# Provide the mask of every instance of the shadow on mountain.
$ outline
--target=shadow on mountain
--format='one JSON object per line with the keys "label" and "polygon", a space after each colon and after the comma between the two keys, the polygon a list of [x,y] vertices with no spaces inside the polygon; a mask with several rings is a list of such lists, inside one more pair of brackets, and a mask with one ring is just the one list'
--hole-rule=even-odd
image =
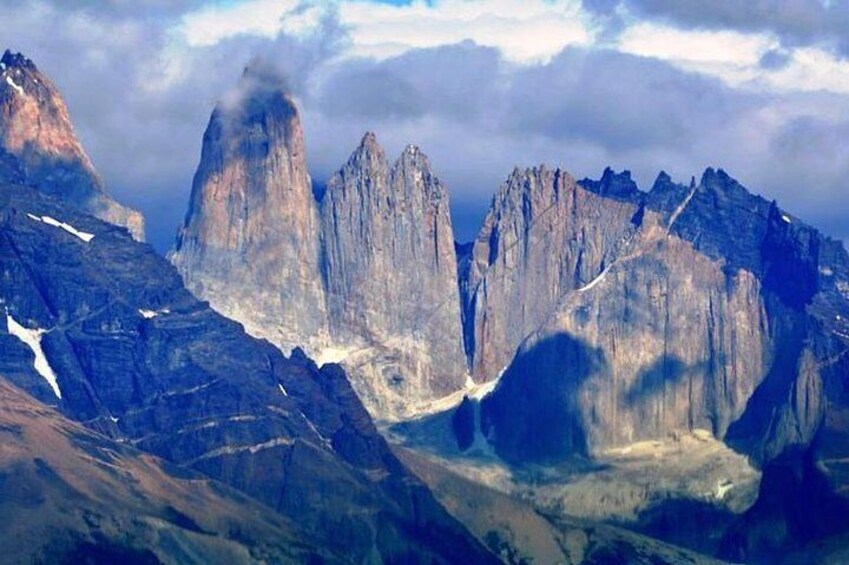
{"label": "shadow on mountain", "polygon": [[673,356],[659,357],[654,363],[639,372],[634,382],[627,390],[623,391],[621,401],[631,408],[644,400],[660,393],[669,385],[674,385],[683,380],[688,374],[702,368],[701,366],[691,367],[678,358]]}
{"label": "shadow on mountain", "polygon": [[771,368],[749,399],[745,411],[729,428],[724,439],[725,443],[735,450],[750,457],[756,462],[760,464],[778,455],[781,450],[782,436],[794,433],[795,427],[779,429],[784,419],[776,416],[787,409],[797,375],[797,369],[807,334],[804,320],[787,318],[789,322],[782,327],[777,328],[775,354]]}
{"label": "shadow on mountain", "polygon": [[489,438],[498,455],[508,462],[517,465],[528,463],[553,463],[576,455],[588,456],[587,433],[580,402],[580,389],[583,384],[604,369],[606,362],[603,352],[566,333],[558,333],[547,337],[525,350],[520,351],[505,372],[496,390],[481,402],[481,425],[483,434]]}
{"label": "shadow on mountain", "polygon": [[636,524],[626,524],[622,526],[637,532],[677,546],[682,547],[707,555],[716,555],[719,551],[725,535],[737,516],[728,510],[706,501],[687,498],[678,498],[657,501],[639,513]]}
{"label": "shadow on mountain", "polygon": [[849,501],[835,493],[827,477],[819,467],[811,449],[803,451],[798,449],[785,452],[765,467],[758,500],[738,521],[723,540],[720,556],[725,559],[736,561],[772,563],[784,560],[788,552],[803,550],[818,541],[849,532]]}

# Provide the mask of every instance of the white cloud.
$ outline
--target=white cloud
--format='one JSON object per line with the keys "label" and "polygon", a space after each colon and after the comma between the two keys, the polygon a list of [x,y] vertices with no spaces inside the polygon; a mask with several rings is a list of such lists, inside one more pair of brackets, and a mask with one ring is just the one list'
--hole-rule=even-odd
{"label": "white cloud", "polygon": [[439,0],[429,3],[419,0],[407,6],[379,5],[362,0],[340,4],[340,21],[350,29],[353,54],[383,58],[401,53],[409,49],[433,47],[470,40],[480,45],[497,48],[507,60],[519,63],[536,63],[548,60],[569,45],[587,45],[593,43],[594,37],[591,21],[581,9],[580,2],[573,0],[544,1],[540,0]]}
{"label": "white cloud", "polygon": [[480,45],[498,48],[507,60],[519,63],[536,63],[548,60],[569,45],[587,45],[593,43],[594,35],[590,18],[581,10],[580,0],[436,0],[432,2],[417,0],[408,5],[379,4],[366,0],[343,2],[284,0],[248,0],[238,4],[208,7],[183,15],[179,30],[189,46],[208,46],[241,34],[274,39],[280,32],[301,36],[318,29],[323,15],[336,11],[340,24],[347,30],[351,44],[346,55],[382,59],[401,54],[411,49],[434,47],[470,40]]}
{"label": "white cloud", "polygon": [[684,30],[657,23],[643,22],[629,26],[619,37],[616,47],[623,52],[663,60],[685,69],[719,77],[731,85],[738,85],[755,78],[759,70],[759,63],[764,54],[779,47],[779,40],[762,34],[747,34],[731,31]]}
{"label": "white cloud", "polygon": [[184,15],[179,28],[187,43],[194,47],[210,46],[226,39],[241,35],[249,35],[273,39],[282,31],[287,33],[302,32],[313,24],[313,17],[309,13],[318,9],[318,6],[308,6],[298,0],[250,0],[245,2],[223,5],[208,6]]}
{"label": "white cloud", "polygon": [[816,47],[797,48],[789,51],[787,63],[776,69],[764,68],[760,63],[765,54],[781,49],[778,37],[763,33],[745,33],[734,31],[685,30],[658,23],[637,22],[625,29],[616,42],[616,48],[622,52],[660,59],[683,69],[719,78],[730,86],[765,91],[824,91],[849,94],[849,61],[838,59],[833,54]]}
{"label": "white cloud", "polygon": [[833,54],[817,48],[796,48],[792,53],[790,60],[784,67],[766,75],[763,79],[768,85],[774,88],[783,90],[814,91],[822,90],[836,93],[849,94],[849,61],[835,58]]}

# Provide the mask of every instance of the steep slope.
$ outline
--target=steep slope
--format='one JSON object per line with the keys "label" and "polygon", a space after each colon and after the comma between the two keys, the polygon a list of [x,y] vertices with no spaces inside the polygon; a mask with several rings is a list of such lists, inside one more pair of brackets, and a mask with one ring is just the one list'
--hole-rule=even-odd
{"label": "steep slope", "polygon": [[[691,434],[730,445],[764,470],[756,505],[723,513],[718,502],[739,485],[737,479],[717,482],[718,499],[705,502],[699,492],[669,497],[638,517],[640,529],[695,548],[707,543],[719,555],[736,560],[774,559],[790,549],[805,554],[814,542],[845,533],[846,457],[849,453],[847,418],[849,279],[846,249],[772,203],[752,194],[722,171],[707,169],[699,182],[681,186],[662,173],[650,193],[640,193],[627,177],[606,171],[601,180],[576,182],[568,203],[584,203],[583,211],[548,225],[548,214],[556,215],[566,173],[538,169],[514,174],[498,194],[473,252],[474,262],[466,281],[466,321],[474,320],[474,342],[468,344],[479,379],[498,378],[490,395],[485,390],[457,407],[397,430],[410,439],[453,430],[452,449],[487,454],[489,448],[515,469],[526,469],[532,478],[524,487],[537,499],[553,488],[561,498],[568,490],[597,501],[598,489],[592,486],[582,495],[580,481],[552,474],[580,458],[605,464],[613,451],[630,457],[656,443],[678,449]],[[592,474],[626,499],[633,497],[599,472]],[[522,288],[524,277],[542,281],[542,287]],[[533,468],[545,476],[551,488],[535,483]],[[448,454],[445,441],[423,448]],[[510,362],[497,374],[501,354]],[[703,470],[710,477],[717,469],[707,464]]]}
{"label": "steep slope", "polygon": [[[763,199],[752,195],[726,174],[708,169],[698,185],[678,186],[662,173],[650,194],[640,193],[627,176],[607,171],[600,181],[573,182],[565,173],[538,169],[514,174],[498,195],[475,246],[468,306],[475,311],[473,361],[480,379],[494,378],[501,362],[509,363],[494,394],[483,402],[482,425],[501,455],[516,462],[567,456],[704,427],[722,439],[732,427],[738,442],[751,440],[748,450],[759,457],[777,455],[788,444],[810,442],[821,418],[821,369],[843,351],[840,334],[849,306],[840,289],[845,282],[845,250]],[[770,424],[777,401],[749,402],[770,383],[788,383],[798,378],[801,397],[787,409],[785,420]]]}
{"label": "steep slope", "polygon": [[281,88],[281,79],[262,65],[247,68],[239,84],[214,110],[204,136],[200,163],[194,179],[188,212],[170,259],[180,272],[190,290],[210,302],[216,310],[243,323],[252,335],[264,337],[288,350],[296,346],[323,345],[326,341],[325,301],[319,266],[319,221],[306,164],[303,135],[297,110],[291,99]]}
{"label": "steep slope", "polygon": [[336,347],[352,353],[347,361],[358,393],[376,414],[404,414],[413,400],[424,401],[444,396],[465,386],[467,369],[462,346],[456,260],[447,191],[433,173],[426,156],[415,146],[408,146],[391,168],[373,134],[367,133],[346,164],[328,183],[321,205],[325,285],[327,289],[330,328]]}
{"label": "steep slope", "polygon": [[33,62],[20,54],[13,54],[7,50],[0,60],[0,149],[16,161],[20,178],[1,177],[8,182],[20,182],[33,186],[107,222],[126,227],[138,241],[144,239],[144,221],[140,213],[117,203],[106,193],[103,183],[74,133],[68,111],[60,94],[49,78],[39,71]]}
{"label": "steep slope", "polygon": [[[539,167],[522,171],[517,168],[497,192],[473,248],[471,266],[468,274],[466,303],[467,349],[471,352],[473,376],[476,382],[491,381],[511,360],[519,343],[544,322],[563,295],[589,283],[611,263],[636,228],[633,221],[639,209],[631,192],[622,200],[607,199],[582,187],[566,172]],[[613,180],[609,174],[604,180]]]}
{"label": "steep slope", "polygon": [[320,369],[297,350],[289,360],[268,343],[248,337],[239,325],[220,316],[195,299],[182,285],[178,273],[147,246],[133,242],[124,231],[81,214],[26,186],[0,185],[0,268],[3,278],[1,297],[7,319],[0,332],[0,374],[73,418],[120,441],[221,480],[254,497],[314,534],[322,545],[357,562],[404,560],[415,562],[488,561],[490,556],[438,505],[425,486],[406,471],[377,432],[338,365]]}
{"label": "steep slope", "polygon": [[93,559],[146,563],[206,563],[305,562],[312,560],[342,560],[323,549],[294,523],[236,491],[199,474],[186,471],[93,432],[49,409],[0,377],[0,432],[3,448],[0,452],[0,514],[12,518],[0,524],[0,541],[6,562],[46,562],[67,563]]}

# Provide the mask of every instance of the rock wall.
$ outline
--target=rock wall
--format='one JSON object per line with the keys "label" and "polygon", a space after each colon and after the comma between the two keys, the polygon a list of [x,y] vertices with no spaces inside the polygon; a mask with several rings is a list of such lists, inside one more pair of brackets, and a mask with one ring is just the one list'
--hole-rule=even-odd
{"label": "rock wall", "polygon": [[466,378],[466,362],[462,346],[457,267],[447,191],[432,171],[427,157],[416,147],[408,146],[391,168],[373,134],[368,133],[344,167],[329,181],[321,205],[325,285],[327,289],[330,329],[334,342],[350,350],[367,349],[353,354],[358,360],[369,356],[367,377],[355,380],[357,391],[382,413],[402,414],[410,408],[411,401],[437,398],[463,388]]}

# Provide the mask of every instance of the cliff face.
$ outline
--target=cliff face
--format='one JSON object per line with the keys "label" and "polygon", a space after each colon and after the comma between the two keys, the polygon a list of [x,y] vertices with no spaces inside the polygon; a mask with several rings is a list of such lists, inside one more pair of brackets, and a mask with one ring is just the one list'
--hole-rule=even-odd
{"label": "cliff face", "polygon": [[[580,281],[560,285],[560,293],[544,297],[546,310],[531,321],[532,330],[517,340],[495,340],[476,323],[475,368],[490,368],[487,348],[519,346],[494,393],[482,403],[482,428],[501,455],[510,461],[548,460],[667,435],[677,430],[708,429],[717,437],[741,444],[756,457],[771,458],[791,444],[809,445],[821,423],[825,399],[822,372],[843,349],[841,331],[849,305],[841,295],[846,252],[765,200],[752,195],[721,171],[708,170],[698,185],[676,185],[662,174],[649,194],[628,191],[604,192],[604,176],[600,183],[583,181],[571,191],[575,202],[592,202],[595,207],[561,221],[572,230],[565,236],[550,228],[538,233],[544,222],[526,212],[538,198],[530,183],[505,220],[497,198],[489,223],[475,246],[476,260],[491,253],[492,232],[500,236],[505,225],[531,226],[513,247],[498,247],[491,265],[507,264],[513,249],[546,250],[540,239],[562,253],[546,252],[517,264],[530,264],[549,281]],[[485,311],[475,319],[491,321],[490,305],[510,305],[513,296],[500,289],[511,288],[512,273],[494,268],[476,283],[475,307]],[[503,327],[528,326],[527,314],[507,312]],[[580,275],[580,266],[591,264],[590,276]],[[546,192],[556,201],[556,182]],[[536,304],[536,294],[522,303]],[[596,258],[585,262],[574,256]]]}
{"label": "cliff face", "polygon": [[287,350],[326,338],[325,301],[319,267],[319,227],[318,214],[306,165],[303,134],[298,113],[291,99],[279,87],[279,79],[265,69],[248,68],[236,89],[215,108],[204,136],[201,158],[194,180],[188,214],[170,259],[183,276],[188,288],[211,303],[220,312],[243,323],[251,334],[267,338]]}
{"label": "cliff face", "polygon": [[387,561],[488,562],[490,556],[438,505],[426,487],[406,471],[381,437],[338,366],[319,368],[297,349],[289,359],[269,343],[249,337],[240,325],[217,314],[185,290],[176,271],[152,250],[131,240],[124,231],[80,213],[28,187],[0,184],[0,271],[4,277],[0,297],[5,316],[0,326],[0,375],[37,398],[104,435],[219,480],[259,500],[315,536],[318,544],[355,562]]}
{"label": "cliff face", "polygon": [[331,334],[337,346],[354,351],[352,360],[360,369],[353,374],[355,387],[367,403],[383,414],[403,413],[412,401],[441,397],[463,387],[467,374],[462,346],[457,269],[447,190],[434,175],[427,158],[418,148],[409,145],[391,168],[373,134],[367,134],[346,164],[329,182],[321,204],[325,283]]}
{"label": "cliff face", "polygon": [[[493,380],[509,363],[523,339],[545,322],[563,295],[592,282],[625,249],[634,231],[639,208],[633,198],[607,199],[578,185],[567,172],[540,167],[523,171],[515,170],[497,192],[473,249],[468,281],[461,282],[468,287],[465,309],[470,327],[467,347],[472,353],[472,373],[476,382]],[[630,177],[622,177],[615,180],[628,184]],[[605,180],[614,180],[611,173]]]}
{"label": "cliff face", "polygon": [[243,323],[248,331],[287,350],[302,345],[320,362],[345,362],[355,388],[373,414],[391,418],[407,412],[417,403],[438,398],[463,387],[467,373],[462,345],[456,260],[447,191],[433,173],[426,157],[416,148],[410,146],[391,167],[373,135],[368,133],[344,167],[329,181],[320,203],[316,200],[306,168],[303,134],[296,109],[277,77],[249,68],[238,90],[216,107],[205,135],[201,160],[194,182],[189,211],[170,260],[180,271],[189,289],[224,314]]}
{"label": "cliff face", "polygon": [[0,62],[0,149],[17,162],[18,178],[2,177],[8,182],[20,182],[35,187],[103,220],[127,228],[138,241],[144,239],[144,221],[140,213],[117,203],[106,194],[103,183],[75,135],[67,109],[60,94],[49,78],[39,71],[33,62],[20,55],[6,51]]}

